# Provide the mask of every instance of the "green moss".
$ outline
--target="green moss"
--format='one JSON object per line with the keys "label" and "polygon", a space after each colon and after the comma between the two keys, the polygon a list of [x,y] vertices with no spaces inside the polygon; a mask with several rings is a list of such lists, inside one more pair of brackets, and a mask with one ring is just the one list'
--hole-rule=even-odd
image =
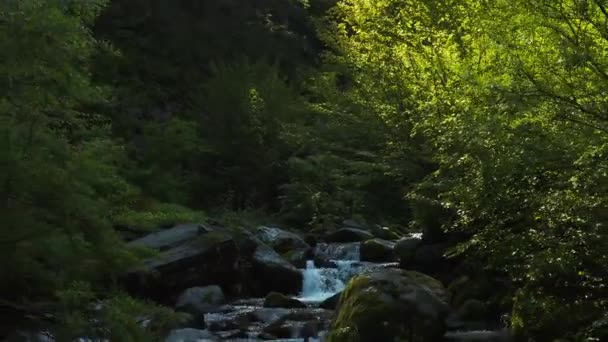
{"label": "green moss", "polygon": [[407,276],[411,278],[416,283],[425,286],[429,289],[436,295],[440,298],[447,301],[448,297],[448,293],[442,283],[436,279],[429,276],[425,274],[415,271],[406,271]]}
{"label": "green moss", "polygon": [[395,324],[394,320],[399,317],[398,310],[391,299],[373,288],[369,287],[370,280],[364,276],[358,276],[350,281],[340,299],[338,314],[333,323],[331,331],[328,337],[328,342],[373,341],[388,341],[392,340],[399,335],[399,324]]}
{"label": "green moss", "polygon": [[122,211],[114,216],[112,221],[114,225],[120,226],[124,226],[143,231],[151,231],[181,223],[203,222],[208,218],[203,212],[193,210],[176,204],[166,203],[153,203],[144,209],[138,210],[134,210],[130,209]]}

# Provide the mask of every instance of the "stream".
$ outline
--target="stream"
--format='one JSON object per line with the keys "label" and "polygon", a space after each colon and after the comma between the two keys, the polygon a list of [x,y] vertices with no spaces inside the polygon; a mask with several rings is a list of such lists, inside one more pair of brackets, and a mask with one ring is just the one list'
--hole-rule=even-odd
{"label": "stream", "polygon": [[320,255],[331,260],[335,267],[317,268],[313,260],[307,260],[306,268],[301,270],[303,275],[302,291],[299,295],[294,297],[306,305],[306,308],[267,308],[263,307],[264,298],[241,299],[225,306],[218,312],[205,315],[205,323],[208,329],[220,337],[222,341],[256,341],[266,339],[264,335],[281,337],[281,339],[267,339],[274,341],[305,341],[309,342],[322,341],[329,326],[332,315],[332,311],[320,307],[321,303],[331,297],[341,292],[352,277],[365,271],[385,267],[396,267],[398,263],[373,263],[360,261],[359,243],[318,244],[314,251],[315,256]]}

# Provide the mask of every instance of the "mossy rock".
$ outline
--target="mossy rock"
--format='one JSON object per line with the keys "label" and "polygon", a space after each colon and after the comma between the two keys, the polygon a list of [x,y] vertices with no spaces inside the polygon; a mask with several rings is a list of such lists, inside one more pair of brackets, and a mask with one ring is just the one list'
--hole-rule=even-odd
{"label": "mossy rock", "polygon": [[305,308],[306,306],[305,304],[294,298],[289,297],[277,292],[270,292],[266,297],[264,301],[264,307],[271,308]]}
{"label": "mossy rock", "polygon": [[423,284],[428,281],[426,276],[411,272],[395,269],[384,269],[353,278],[347,286],[340,299],[328,338],[328,342],[343,342],[358,341],[362,342],[389,341],[438,341],[444,333],[444,319],[448,311],[447,303],[439,297],[445,294],[445,290],[436,293],[428,286]]}
{"label": "mossy rock", "polygon": [[298,268],[306,268],[306,263],[308,259],[312,257],[312,252],[309,251],[309,249],[294,249],[280,255],[287,261],[293,265]]}
{"label": "mossy rock", "polygon": [[394,255],[393,251],[395,244],[394,242],[384,240],[375,238],[361,243],[361,247],[360,251],[361,255],[361,260],[365,261],[378,262],[388,262],[394,260]]}

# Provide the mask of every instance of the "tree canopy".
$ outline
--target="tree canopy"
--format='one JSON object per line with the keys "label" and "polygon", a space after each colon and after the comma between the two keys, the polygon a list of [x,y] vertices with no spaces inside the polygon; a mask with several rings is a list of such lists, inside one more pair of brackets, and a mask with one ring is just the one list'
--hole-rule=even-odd
{"label": "tree canopy", "polygon": [[[595,338],[608,327],[608,128],[608,4],[600,0],[443,0],[237,1],[75,0],[9,0],[0,2],[0,218],[0,304],[14,308],[47,301],[61,303],[55,311],[76,337],[87,323],[75,319],[89,301],[102,300],[108,303],[109,336],[132,336],[132,340],[146,340],[179,318],[167,309],[127,297],[115,279],[139,261],[138,253],[125,247],[125,227],[140,232],[229,212],[258,211],[306,232],[316,232],[349,217],[421,231],[441,241],[458,237],[448,257],[462,258],[467,266],[508,279],[509,287],[501,297],[501,309],[511,312],[511,328],[520,336],[534,340],[560,339],[583,340]],[[126,318],[148,309],[158,313],[158,324],[147,331]]]}

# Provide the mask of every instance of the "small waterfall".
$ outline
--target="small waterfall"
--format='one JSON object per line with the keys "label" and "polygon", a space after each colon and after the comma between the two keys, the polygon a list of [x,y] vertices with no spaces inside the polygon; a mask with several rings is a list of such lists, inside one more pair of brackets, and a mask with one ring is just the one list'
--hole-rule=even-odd
{"label": "small waterfall", "polygon": [[339,269],[325,268],[319,269],[315,267],[313,260],[307,260],[307,267],[303,272],[303,287],[301,295],[298,299],[304,302],[313,303],[319,303],[344,289],[345,284],[341,278],[340,275]]}

